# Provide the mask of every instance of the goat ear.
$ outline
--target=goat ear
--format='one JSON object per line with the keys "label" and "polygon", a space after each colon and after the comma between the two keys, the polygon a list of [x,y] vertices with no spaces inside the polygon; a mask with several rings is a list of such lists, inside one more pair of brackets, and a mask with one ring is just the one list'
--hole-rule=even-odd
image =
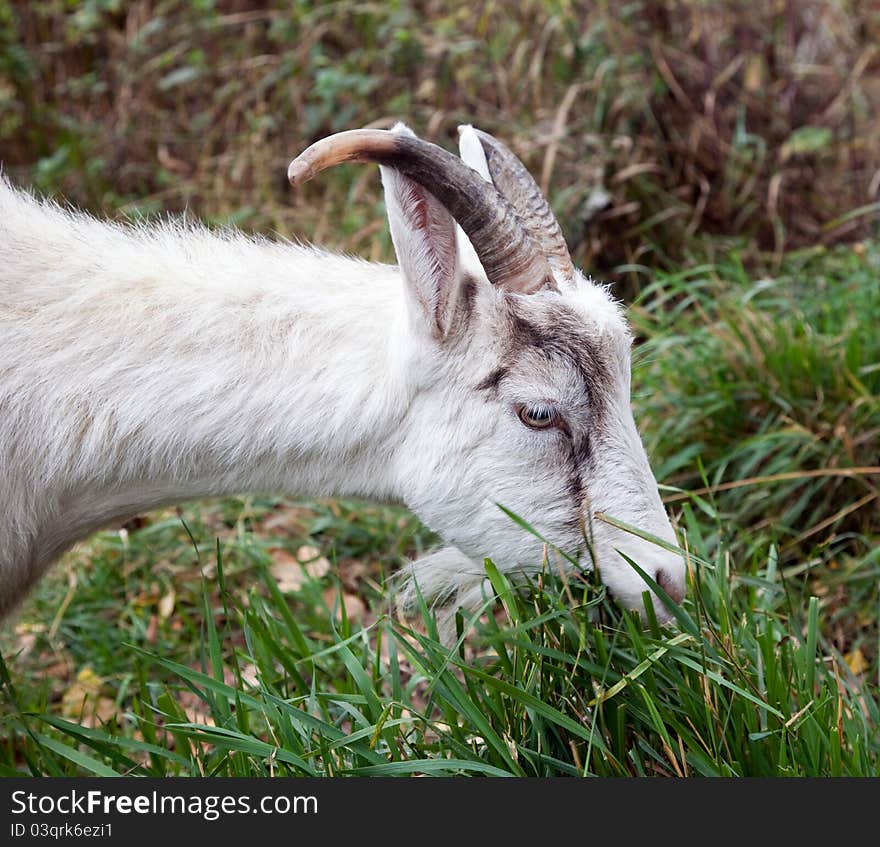
{"label": "goat ear", "polygon": [[[449,333],[456,311],[460,280],[456,224],[449,212],[424,188],[391,168],[380,167],[392,240],[413,309],[418,319],[425,322],[432,335],[440,339]],[[393,130],[412,134],[408,127],[398,124]]]}
{"label": "goat ear", "polygon": [[486,182],[493,183],[490,173],[484,149],[472,125],[466,124],[459,126],[459,150],[462,161],[478,172]]}

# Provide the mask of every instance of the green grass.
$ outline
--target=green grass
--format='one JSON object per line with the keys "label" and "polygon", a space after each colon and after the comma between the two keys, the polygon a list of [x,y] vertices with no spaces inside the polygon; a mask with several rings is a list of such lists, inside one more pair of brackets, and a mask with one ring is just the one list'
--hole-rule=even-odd
{"label": "green grass", "polygon": [[[442,641],[429,611],[405,621],[391,608],[389,579],[400,559],[430,545],[433,539],[403,510],[347,501],[223,501],[147,518],[122,533],[102,533],[67,558],[24,609],[15,631],[4,633],[0,768],[4,774],[293,775],[877,775],[880,771],[878,672],[878,521],[876,448],[880,414],[880,345],[874,321],[880,310],[880,250],[870,244],[791,257],[779,273],[752,281],[732,254],[725,263],[657,276],[630,314],[640,337],[634,377],[637,416],[690,561],[690,590],[673,629],[646,626],[619,610],[587,573],[560,578],[552,565],[534,584],[514,589],[487,563],[491,587],[482,616],[454,621],[452,643]],[[333,562],[283,594],[270,568],[304,545],[315,546]]]}

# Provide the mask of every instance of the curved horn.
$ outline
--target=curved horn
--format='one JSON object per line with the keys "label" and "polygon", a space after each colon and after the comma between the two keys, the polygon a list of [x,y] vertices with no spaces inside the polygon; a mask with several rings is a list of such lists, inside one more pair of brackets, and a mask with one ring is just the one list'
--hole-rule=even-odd
{"label": "curved horn", "polygon": [[529,293],[548,287],[556,288],[551,268],[511,205],[501,194],[458,158],[442,148],[413,136],[386,130],[360,129],[341,132],[317,141],[291,162],[287,172],[290,183],[297,187],[324,169],[343,162],[372,162],[395,169],[427,190],[444,206],[469,237],[490,281],[508,290]]}
{"label": "curved horn", "polygon": [[473,128],[482,145],[485,152],[490,174],[497,189],[512,205],[542,253],[549,261],[562,280],[571,281],[574,273],[574,266],[561,229],[546,199],[530,173],[514,153],[501,142],[486,132]]}

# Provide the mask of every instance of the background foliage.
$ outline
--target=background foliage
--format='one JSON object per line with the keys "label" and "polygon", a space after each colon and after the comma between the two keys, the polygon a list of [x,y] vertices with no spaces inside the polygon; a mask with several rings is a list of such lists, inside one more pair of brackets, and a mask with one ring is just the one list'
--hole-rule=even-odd
{"label": "background foliage", "polygon": [[352,126],[385,126],[402,117],[428,138],[450,145],[458,123],[472,121],[504,137],[553,193],[553,201],[580,265],[605,271],[623,262],[654,267],[687,258],[702,234],[734,236],[751,251],[775,251],[865,237],[874,223],[880,176],[880,21],[867,3],[790,0],[762,3],[655,0],[622,4],[527,0],[521,3],[351,2],[273,4],[208,0],[106,0],[3,2],[0,68],[0,144],[10,173],[93,209],[124,208],[128,213],[190,208],[201,216],[340,242],[359,253],[374,251],[376,214],[366,226],[350,206],[376,204],[377,179],[362,173],[354,190],[341,176],[334,192],[323,183],[294,198],[284,180],[285,162],[317,137]]}

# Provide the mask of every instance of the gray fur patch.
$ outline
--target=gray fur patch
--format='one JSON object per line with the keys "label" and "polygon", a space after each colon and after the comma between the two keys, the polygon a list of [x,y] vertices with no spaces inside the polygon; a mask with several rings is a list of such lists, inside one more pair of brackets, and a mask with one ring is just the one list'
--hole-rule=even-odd
{"label": "gray fur patch", "polygon": [[566,475],[568,489],[574,502],[573,521],[578,527],[582,520],[588,480],[593,460],[593,446],[607,425],[609,400],[614,390],[617,371],[613,352],[599,340],[591,338],[582,320],[561,302],[548,298],[539,305],[535,300],[511,296],[505,298],[503,319],[506,324],[503,331],[507,346],[502,355],[501,363],[477,385],[476,389],[497,392],[499,383],[514,369],[526,350],[532,350],[547,358],[565,361],[579,376],[589,412],[588,420],[570,421],[560,456],[560,471]]}

